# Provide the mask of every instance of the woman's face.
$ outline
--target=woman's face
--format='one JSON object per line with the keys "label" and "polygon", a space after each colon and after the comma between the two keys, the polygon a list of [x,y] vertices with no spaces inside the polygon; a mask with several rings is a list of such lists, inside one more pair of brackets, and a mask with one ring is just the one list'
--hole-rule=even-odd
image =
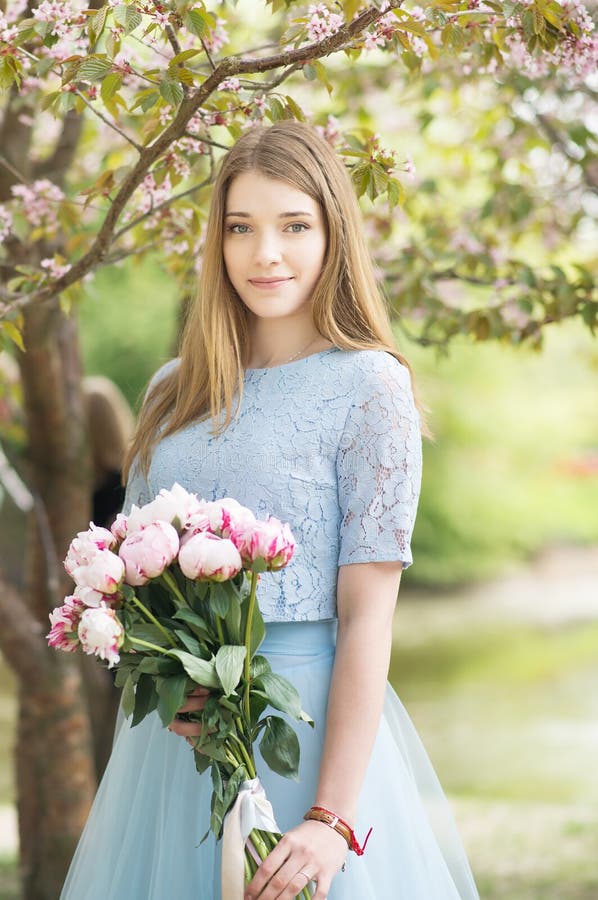
{"label": "woman's face", "polygon": [[228,276],[239,296],[252,313],[261,318],[276,318],[310,313],[310,301],[323,266],[327,244],[325,224],[319,205],[309,196],[283,180],[266,177],[255,170],[238,175],[229,186],[225,213],[223,251]]}

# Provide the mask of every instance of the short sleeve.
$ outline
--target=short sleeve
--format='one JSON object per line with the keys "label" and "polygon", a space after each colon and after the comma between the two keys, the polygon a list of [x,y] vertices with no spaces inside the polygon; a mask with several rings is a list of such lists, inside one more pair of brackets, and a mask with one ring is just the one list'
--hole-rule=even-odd
{"label": "short sleeve", "polygon": [[[129,514],[133,504],[139,507],[144,505],[152,499],[147,479],[141,470],[139,464],[137,457],[135,457],[131,465],[127,481],[122,511],[125,515]],[[145,394],[144,403],[150,394],[154,386],[169,372],[178,364],[178,359],[172,359],[166,363],[152,376]]]}
{"label": "short sleeve", "polygon": [[420,417],[413,398],[409,370],[389,354],[379,355],[383,357],[381,370],[367,375],[359,386],[348,413],[339,444],[337,459],[338,492],[341,518],[338,565],[375,561],[402,561],[404,569],[412,564],[411,541],[421,486],[422,464],[422,450]]}

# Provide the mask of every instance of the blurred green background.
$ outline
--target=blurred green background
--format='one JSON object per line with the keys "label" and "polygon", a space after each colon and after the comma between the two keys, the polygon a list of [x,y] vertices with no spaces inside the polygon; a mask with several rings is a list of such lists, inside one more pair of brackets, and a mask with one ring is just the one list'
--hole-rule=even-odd
{"label": "blurred green background", "polygon": [[[598,737],[598,468],[598,346],[588,332],[571,323],[547,330],[543,353],[460,338],[452,343],[448,358],[407,342],[397,327],[398,344],[413,366],[420,395],[428,407],[435,439],[424,446],[424,482],[413,544],[414,565],[404,574],[397,614],[391,680],[409,710],[454,807],[483,898],[497,900],[589,900],[598,896],[598,782],[594,774]],[[171,355],[177,327],[178,299],[173,281],[157,262],[130,263],[98,272],[79,311],[86,371],[112,376],[134,406],[150,376]],[[0,900],[17,899],[12,807],[14,796],[10,757],[15,721],[14,682],[6,666],[0,668]]]}

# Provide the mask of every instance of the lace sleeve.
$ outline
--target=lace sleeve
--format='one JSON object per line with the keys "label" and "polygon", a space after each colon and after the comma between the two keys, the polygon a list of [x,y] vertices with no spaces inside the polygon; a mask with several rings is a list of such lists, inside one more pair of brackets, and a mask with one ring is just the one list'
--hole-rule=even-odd
{"label": "lace sleeve", "polygon": [[373,561],[402,561],[404,569],[413,563],[410,542],[415,520],[421,484],[422,452],[419,414],[413,400],[409,370],[387,354],[390,363],[383,370],[365,378],[360,387],[347,416],[337,455],[338,494],[341,513],[339,565]]}

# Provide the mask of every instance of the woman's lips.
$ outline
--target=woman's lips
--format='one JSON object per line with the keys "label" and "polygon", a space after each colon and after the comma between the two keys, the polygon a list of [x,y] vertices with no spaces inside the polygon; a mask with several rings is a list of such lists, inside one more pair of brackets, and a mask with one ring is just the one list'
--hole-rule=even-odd
{"label": "woman's lips", "polygon": [[281,277],[279,278],[263,278],[249,279],[249,281],[255,288],[266,290],[270,290],[290,281],[292,277]]}

